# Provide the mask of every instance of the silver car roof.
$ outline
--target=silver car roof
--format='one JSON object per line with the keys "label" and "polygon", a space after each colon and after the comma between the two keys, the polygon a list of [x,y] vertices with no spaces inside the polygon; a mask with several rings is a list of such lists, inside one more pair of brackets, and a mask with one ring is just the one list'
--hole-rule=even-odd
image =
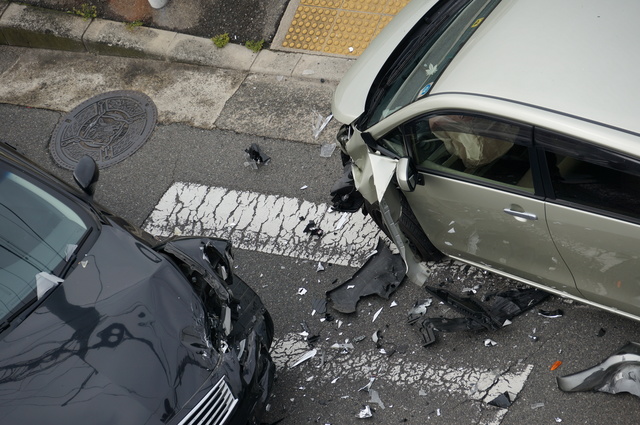
{"label": "silver car roof", "polygon": [[635,43],[640,41],[640,32],[636,22],[640,14],[640,0],[520,0],[516,1],[504,0],[489,16],[449,65],[435,85],[431,94],[454,92],[474,94],[505,99],[573,116],[640,134],[640,80],[638,76],[640,67],[640,50]]}

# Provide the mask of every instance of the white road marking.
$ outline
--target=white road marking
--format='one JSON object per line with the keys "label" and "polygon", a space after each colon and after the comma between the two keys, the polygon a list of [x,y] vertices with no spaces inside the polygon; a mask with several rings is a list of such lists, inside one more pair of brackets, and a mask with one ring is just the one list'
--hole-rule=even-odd
{"label": "white road marking", "polygon": [[[420,392],[430,393],[445,392],[449,394],[459,394],[469,399],[488,403],[504,392],[508,392],[511,400],[515,400],[524,385],[534,366],[530,364],[518,364],[505,371],[469,367],[465,368],[451,368],[447,366],[410,362],[406,357],[396,356],[389,357],[374,350],[361,352],[357,349],[346,355],[330,356],[332,350],[326,350],[326,357],[318,349],[315,358],[323,358],[322,366],[318,366],[319,361],[296,366],[295,361],[309,351],[309,345],[297,335],[292,333],[274,341],[271,354],[278,370],[282,372],[295,367],[321,367],[321,373],[314,373],[315,379],[323,383],[334,383],[342,378],[365,381],[374,375],[378,379],[402,387],[409,387],[401,391],[415,391],[416,395]],[[494,416],[484,423],[499,425],[507,411],[506,409],[493,409],[489,412]]]}
{"label": "white road marking", "polygon": [[[200,235],[227,238],[238,248],[347,266],[358,267],[363,264],[367,256],[375,247],[378,237],[383,235],[370,218],[359,213],[347,214],[331,211],[329,204],[316,204],[295,198],[232,190],[224,188],[190,183],[176,182],[168,189],[144,224],[144,229],[153,234],[167,236],[177,232],[183,235]],[[303,231],[311,219],[324,231],[323,237],[315,237]]]}

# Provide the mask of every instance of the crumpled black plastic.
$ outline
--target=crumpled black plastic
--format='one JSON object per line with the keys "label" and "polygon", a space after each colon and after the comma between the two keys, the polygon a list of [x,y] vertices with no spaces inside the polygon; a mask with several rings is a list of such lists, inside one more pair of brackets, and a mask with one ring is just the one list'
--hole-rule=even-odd
{"label": "crumpled black plastic", "polygon": [[[397,288],[404,278],[406,270],[402,257],[398,254],[394,255],[383,241],[379,239],[376,249],[377,253],[369,258],[365,264],[354,274],[352,278],[336,288],[326,292],[331,301],[331,308],[343,313],[355,313],[357,303],[361,297],[375,294],[387,299]],[[355,286],[348,290],[351,285]]]}

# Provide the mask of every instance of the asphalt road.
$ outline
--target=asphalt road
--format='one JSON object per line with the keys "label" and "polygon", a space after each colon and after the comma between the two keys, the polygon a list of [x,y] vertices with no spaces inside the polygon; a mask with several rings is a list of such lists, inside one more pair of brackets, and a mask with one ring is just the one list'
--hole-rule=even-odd
{"label": "asphalt road", "polygon": [[[256,288],[274,317],[277,338],[273,353],[278,366],[277,384],[265,420],[285,425],[310,423],[329,424],[373,423],[514,424],[634,424],[638,422],[638,398],[629,394],[563,393],[556,386],[555,377],[587,369],[603,360],[627,341],[640,341],[638,323],[579,304],[551,297],[539,307],[546,310],[563,309],[564,317],[551,319],[537,315],[537,308],[515,319],[511,325],[494,332],[461,332],[440,334],[438,342],[424,349],[417,331],[406,323],[407,313],[416,302],[430,297],[424,290],[406,281],[388,300],[373,296],[360,301],[356,313],[348,316],[330,310],[333,321],[313,312],[312,301],[353,276],[357,267],[323,264],[325,270],[317,272],[317,259],[295,254],[277,255],[264,249],[236,250],[237,273]],[[68,54],[0,48],[0,58],[12,60],[10,66],[0,68],[4,88],[0,88],[0,137],[68,182],[72,174],[54,164],[47,146],[65,111],[98,92],[114,89],[142,89],[157,99],[162,118],[149,141],[128,160],[102,171],[96,198],[118,214],[142,227],[173,183],[182,182],[304,201],[317,205],[329,202],[328,190],[341,171],[337,152],[330,158],[319,157],[319,144],[330,140],[336,125],[332,123],[317,141],[310,136],[315,109],[326,115],[333,85],[316,81],[280,80],[273,76],[215,73],[215,81],[233,81],[233,88],[222,102],[213,125],[194,124],[180,118],[161,102],[162,93],[173,80],[161,78],[169,74],[184,76],[214,71],[192,67],[112,59],[91,69],[95,79],[87,79],[87,58]],[[449,261],[433,264],[429,283],[455,291],[478,286],[478,296],[514,286],[513,282]],[[273,158],[269,165],[256,171],[244,166],[244,150],[255,141]],[[516,398],[510,407],[502,409],[487,404],[494,394],[506,391]],[[126,80],[120,73],[130,69],[155,69],[161,65],[151,83],[142,82],[144,71]],[[432,317],[453,314],[435,299],[427,314]],[[19,82],[20,63],[28,64],[33,88]],[[318,243],[311,236],[301,233],[295,241],[300,247]],[[365,404],[373,410],[371,419],[355,418]],[[316,356],[296,366],[299,357],[315,348]],[[312,344],[304,339],[302,322],[317,339]],[[59,61],[64,61],[68,82],[56,74]],[[190,106],[194,115],[211,104],[194,102]],[[358,391],[373,379],[371,389],[378,393]],[[498,345],[486,347],[483,340],[492,338]],[[559,359],[563,364],[552,372],[550,366]],[[333,344],[353,344],[337,348]],[[378,345],[371,337],[377,333]]]}

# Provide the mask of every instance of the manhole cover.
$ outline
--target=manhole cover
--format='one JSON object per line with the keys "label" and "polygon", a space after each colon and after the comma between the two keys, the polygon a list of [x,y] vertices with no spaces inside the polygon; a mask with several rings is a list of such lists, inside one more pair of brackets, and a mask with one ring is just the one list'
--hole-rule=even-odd
{"label": "manhole cover", "polygon": [[50,150],[55,161],[64,168],[73,169],[79,160],[87,154],[94,158],[100,168],[105,168],[120,162],[129,157],[147,141],[155,127],[157,116],[156,106],[150,98],[142,93],[134,91],[112,91],[95,96],[85,101],[70,112],[57,127],[50,145]]}

